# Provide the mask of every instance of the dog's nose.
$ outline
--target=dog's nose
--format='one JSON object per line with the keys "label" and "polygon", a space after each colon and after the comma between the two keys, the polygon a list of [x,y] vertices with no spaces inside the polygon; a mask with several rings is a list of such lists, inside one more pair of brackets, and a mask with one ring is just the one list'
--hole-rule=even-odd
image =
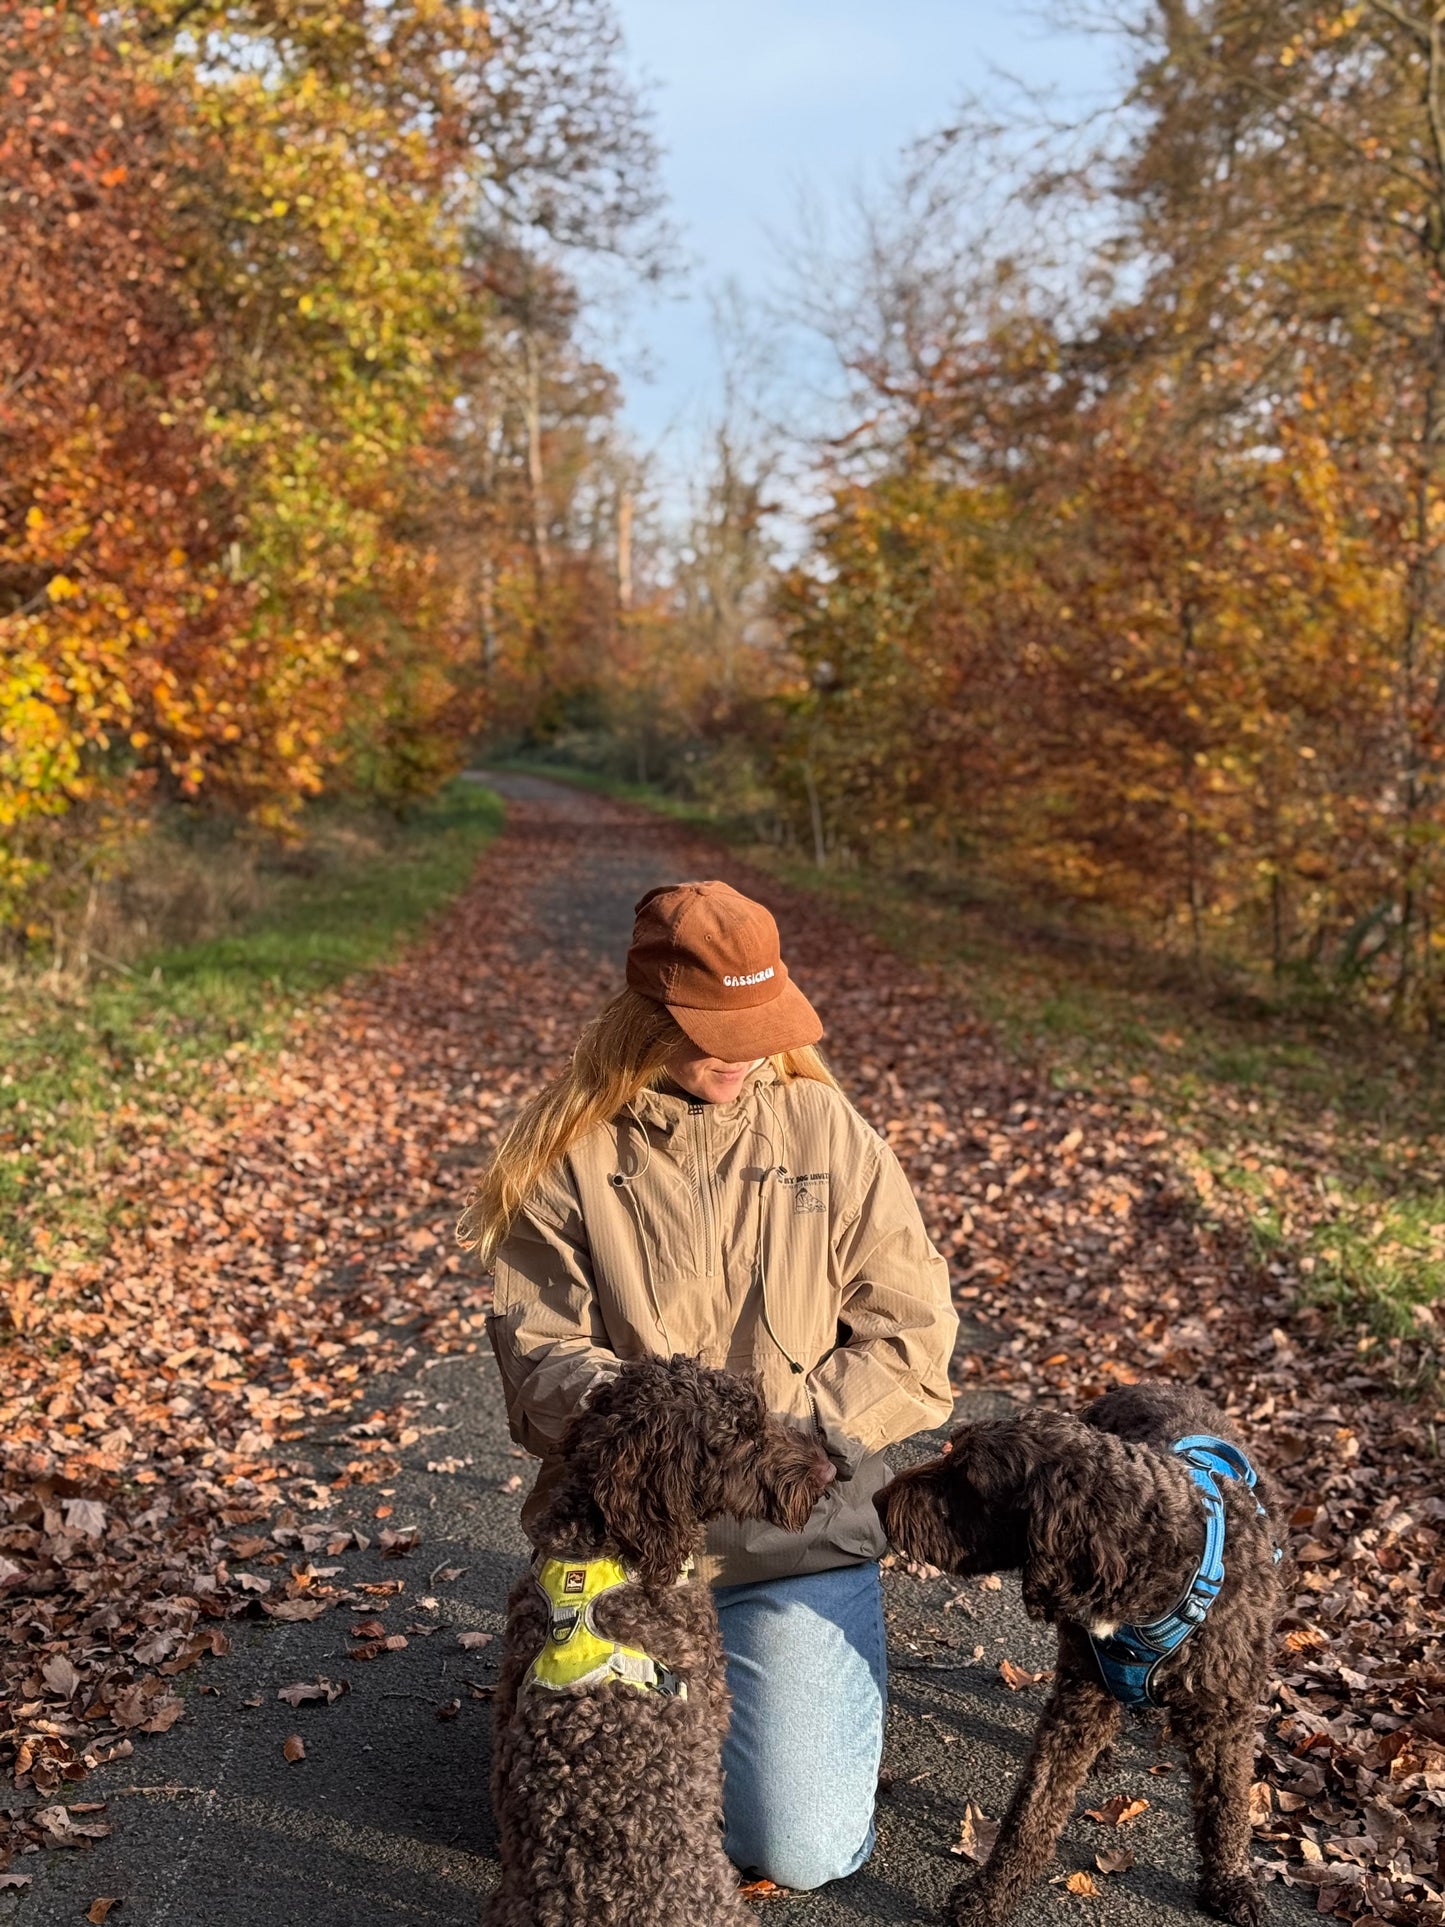
{"label": "dog's nose", "polygon": [[837,1475],[837,1469],[831,1459],[823,1460],[822,1468],[823,1482],[825,1486],[833,1482]]}

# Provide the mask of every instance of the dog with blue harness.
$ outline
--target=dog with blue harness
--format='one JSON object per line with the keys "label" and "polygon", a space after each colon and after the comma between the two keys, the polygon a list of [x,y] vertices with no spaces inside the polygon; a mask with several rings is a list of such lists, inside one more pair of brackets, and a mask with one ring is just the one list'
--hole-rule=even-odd
{"label": "dog with blue harness", "polygon": [[1118,1731],[1122,1710],[1161,1708],[1190,1768],[1196,1838],[1201,1858],[1200,1904],[1235,1927],[1259,1927],[1264,1901],[1249,1866],[1248,1792],[1253,1770],[1257,1710],[1268,1679],[1284,1587],[1271,1523],[1272,1491],[1221,1414],[1193,1389],[1146,1380],[1098,1398],[1077,1417],[1036,1409],[960,1427],[940,1457],[899,1475],[875,1501],[892,1544],[955,1575],[1019,1570],[1026,1609],[1057,1627],[1059,1646],[1053,1689],[987,1865],[950,1898],[953,1927],[1000,1927],[1047,1868],[1081,1786]]}
{"label": "dog with blue harness", "polygon": [[[1183,1598],[1167,1613],[1146,1624],[1120,1625],[1105,1636],[1090,1632],[1090,1643],[1105,1689],[1124,1707],[1158,1704],[1151,1684],[1159,1667],[1204,1623],[1224,1584],[1225,1510],[1218,1479],[1237,1479],[1253,1492],[1258,1476],[1245,1454],[1226,1440],[1204,1433],[1175,1440],[1169,1448],[1183,1461],[1200,1492],[1205,1512],[1205,1548]],[[1256,1514],[1267,1517],[1264,1505],[1256,1498]],[[1277,1547],[1273,1555],[1277,1564],[1281,1555]]]}

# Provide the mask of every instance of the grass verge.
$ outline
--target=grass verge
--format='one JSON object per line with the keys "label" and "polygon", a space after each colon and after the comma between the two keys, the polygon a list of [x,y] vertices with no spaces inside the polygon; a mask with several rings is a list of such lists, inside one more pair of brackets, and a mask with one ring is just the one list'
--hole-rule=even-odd
{"label": "grass verge", "polygon": [[338,809],[318,814],[302,847],[279,855],[263,879],[262,901],[227,935],[150,953],[79,988],[24,976],[0,991],[5,1052],[0,1074],[0,1278],[41,1275],[98,1250],[124,1201],[109,1194],[106,1178],[120,1143],[183,1129],[185,1116],[213,1099],[219,1083],[236,1082],[247,1062],[277,1049],[296,1013],[328,988],[385,960],[466,884],[481,850],[502,825],[502,800],[479,785],[459,781],[404,822]]}
{"label": "grass verge", "polygon": [[830,873],[749,838],[747,828],[652,789],[540,763],[518,764],[529,772],[619,796],[729,839],[752,861],[791,885],[824,893],[838,910],[905,955],[936,967],[962,1001],[988,1020],[1013,1054],[1037,1065],[1056,1085],[1150,1110],[1167,1125],[1204,1214],[1242,1224],[1263,1264],[1292,1280],[1301,1299],[1359,1327],[1360,1341],[1439,1335],[1434,1309],[1445,1299],[1445,1085],[1439,1053],[1345,1014],[1266,1007],[1169,974],[1160,964],[1017,907],[986,882],[942,892],[875,872]]}

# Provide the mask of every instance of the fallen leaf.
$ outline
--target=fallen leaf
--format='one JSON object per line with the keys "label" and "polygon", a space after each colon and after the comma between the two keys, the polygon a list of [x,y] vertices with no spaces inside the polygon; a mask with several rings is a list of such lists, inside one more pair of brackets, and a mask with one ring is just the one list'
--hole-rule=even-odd
{"label": "fallen leaf", "polygon": [[294,1707],[304,1703],[323,1701],[329,1705],[350,1690],[349,1683],[345,1681],[335,1682],[324,1676],[310,1682],[297,1682],[278,1689],[276,1697]]}
{"label": "fallen leaf", "polygon": [[1000,1823],[988,1819],[979,1808],[970,1802],[966,1806],[959,1824],[958,1840],[950,1847],[950,1852],[965,1858],[979,1865],[983,1865],[991,1853],[997,1837]]}
{"label": "fallen leaf", "polygon": [[1102,1897],[1102,1891],[1090,1873],[1082,1871],[1078,1871],[1069,1875],[1064,1883],[1068,1891],[1078,1896],[1095,1898]]}
{"label": "fallen leaf", "polygon": [[1086,1809],[1086,1816],[1101,1824],[1112,1826],[1120,1826],[1136,1818],[1148,1809],[1150,1803],[1145,1799],[1116,1794],[1099,1809]]}
{"label": "fallen leaf", "polygon": [[119,1898],[112,1896],[98,1896],[92,1900],[86,1914],[86,1919],[94,1927],[103,1927],[113,1909],[120,1904]]}
{"label": "fallen leaf", "polygon": [[304,1742],[299,1735],[293,1734],[284,1741],[282,1748],[283,1755],[288,1763],[297,1763],[306,1758],[306,1750]]}
{"label": "fallen leaf", "polygon": [[186,1702],[178,1696],[168,1696],[158,1702],[149,1717],[141,1721],[139,1731],[155,1734],[166,1732],[184,1716]]}
{"label": "fallen leaf", "polygon": [[313,1597],[283,1599],[275,1601],[265,1600],[261,1602],[262,1611],[269,1617],[286,1622],[312,1621],[322,1616],[333,1603],[330,1599]]}
{"label": "fallen leaf", "polygon": [[104,1538],[108,1513],[104,1505],[92,1499],[70,1497],[63,1502],[66,1530],[97,1540]]}
{"label": "fallen leaf", "polygon": [[46,1685],[53,1694],[67,1701],[73,1697],[80,1687],[81,1681],[79,1673],[69,1658],[62,1654],[55,1654],[41,1666],[41,1675]]}
{"label": "fallen leaf", "polygon": [[374,1617],[370,1617],[352,1625],[351,1632],[353,1637],[365,1640],[374,1640],[384,1638],[386,1634],[386,1627],[382,1621]]}
{"label": "fallen leaf", "polygon": [[18,1890],[30,1886],[33,1876],[18,1874],[11,1872],[0,1872],[0,1891],[7,1890]]}
{"label": "fallen leaf", "polygon": [[1262,1828],[1268,1826],[1272,1819],[1272,1807],[1271,1788],[1267,1782],[1260,1781],[1252,1784],[1249,1790],[1248,1811],[1251,1827]]}
{"label": "fallen leaf", "polygon": [[786,1897],[791,1890],[779,1886],[766,1878],[741,1883],[737,1889],[739,1897],[750,1902],[764,1902]]}
{"label": "fallen leaf", "polygon": [[436,1718],[440,1721],[448,1721],[456,1718],[459,1714],[461,1706],[461,1700],[454,1697],[436,1708]]}
{"label": "fallen leaf", "polygon": [[1119,1874],[1127,1871],[1135,1865],[1136,1857],[1130,1850],[1111,1850],[1098,1853],[1095,1857],[1095,1864],[1099,1871],[1107,1875]]}
{"label": "fallen leaf", "polygon": [[1041,1675],[1019,1667],[1006,1658],[999,1663],[999,1675],[1012,1692],[1037,1684]]}
{"label": "fallen leaf", "polygon": [[[47,1846],[77,1846],[85,1841],[105,1838],[112,1832],[109,1823],[87,1820],[76,1820],[73,1810],[61,1803],[32,1810],[27,1818],[43,1832]],[[76,1809],[87,1813],[103,1810],[103,1802]]]}
{"label": "fallen leaf", "polygon": [[493,1642],[494,1634],[482,1631],[464,1631],[457,1634],[457,1645],[465,1650],[478,1650],[484,1648]]}

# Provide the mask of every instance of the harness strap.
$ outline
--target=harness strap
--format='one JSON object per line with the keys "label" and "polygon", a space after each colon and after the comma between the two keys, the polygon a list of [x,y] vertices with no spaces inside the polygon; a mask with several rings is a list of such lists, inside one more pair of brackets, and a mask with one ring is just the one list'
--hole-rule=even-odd
{"label": "harness strap", "polygon": [[[1179,1455],[1200,1495],[1205,1511],[1205,1541],[1202,1555],[1183,1598],[1171,1611],[1148,1623],[1122,1625],[1109,1635],[1088,1635],[1103,1684],[1115,1699],[1126,1705],[1157,1704],[1153,1690],[1156,1671],[1205,1620],[1224,1583],[1225,1510],[1217,1479],[1226,1476],[1254,1489],[1258,1478],[1247,1456],[1230,1442],[1208,1435],[1190,1435],[1173,1442],[1169,1449]],[[1256,1497],[1256,1513],[1265,1518],[1265,1508]],[[1282,1555],[1277,1547],[1274,1553],[1276,1564]]]}
{"label": "harness strap", "polygon": [[[582,1691],[616,1680],[642,1691],[654,1691],[671,1698],[687,1699],[687,1681],[645,1652],[609,1638],[596,1626],[595,1607],[603,1597],[632,1582],[634,1576],[621,1561],[610,1559],[577,1560],[546,1559],[535,1568],[534,1580],[548,1607],[549,1629],[546,1641],[524,1677],[522,1690]],[[675,1583],[686,1584],[693,1568],[690,1560]]]}

